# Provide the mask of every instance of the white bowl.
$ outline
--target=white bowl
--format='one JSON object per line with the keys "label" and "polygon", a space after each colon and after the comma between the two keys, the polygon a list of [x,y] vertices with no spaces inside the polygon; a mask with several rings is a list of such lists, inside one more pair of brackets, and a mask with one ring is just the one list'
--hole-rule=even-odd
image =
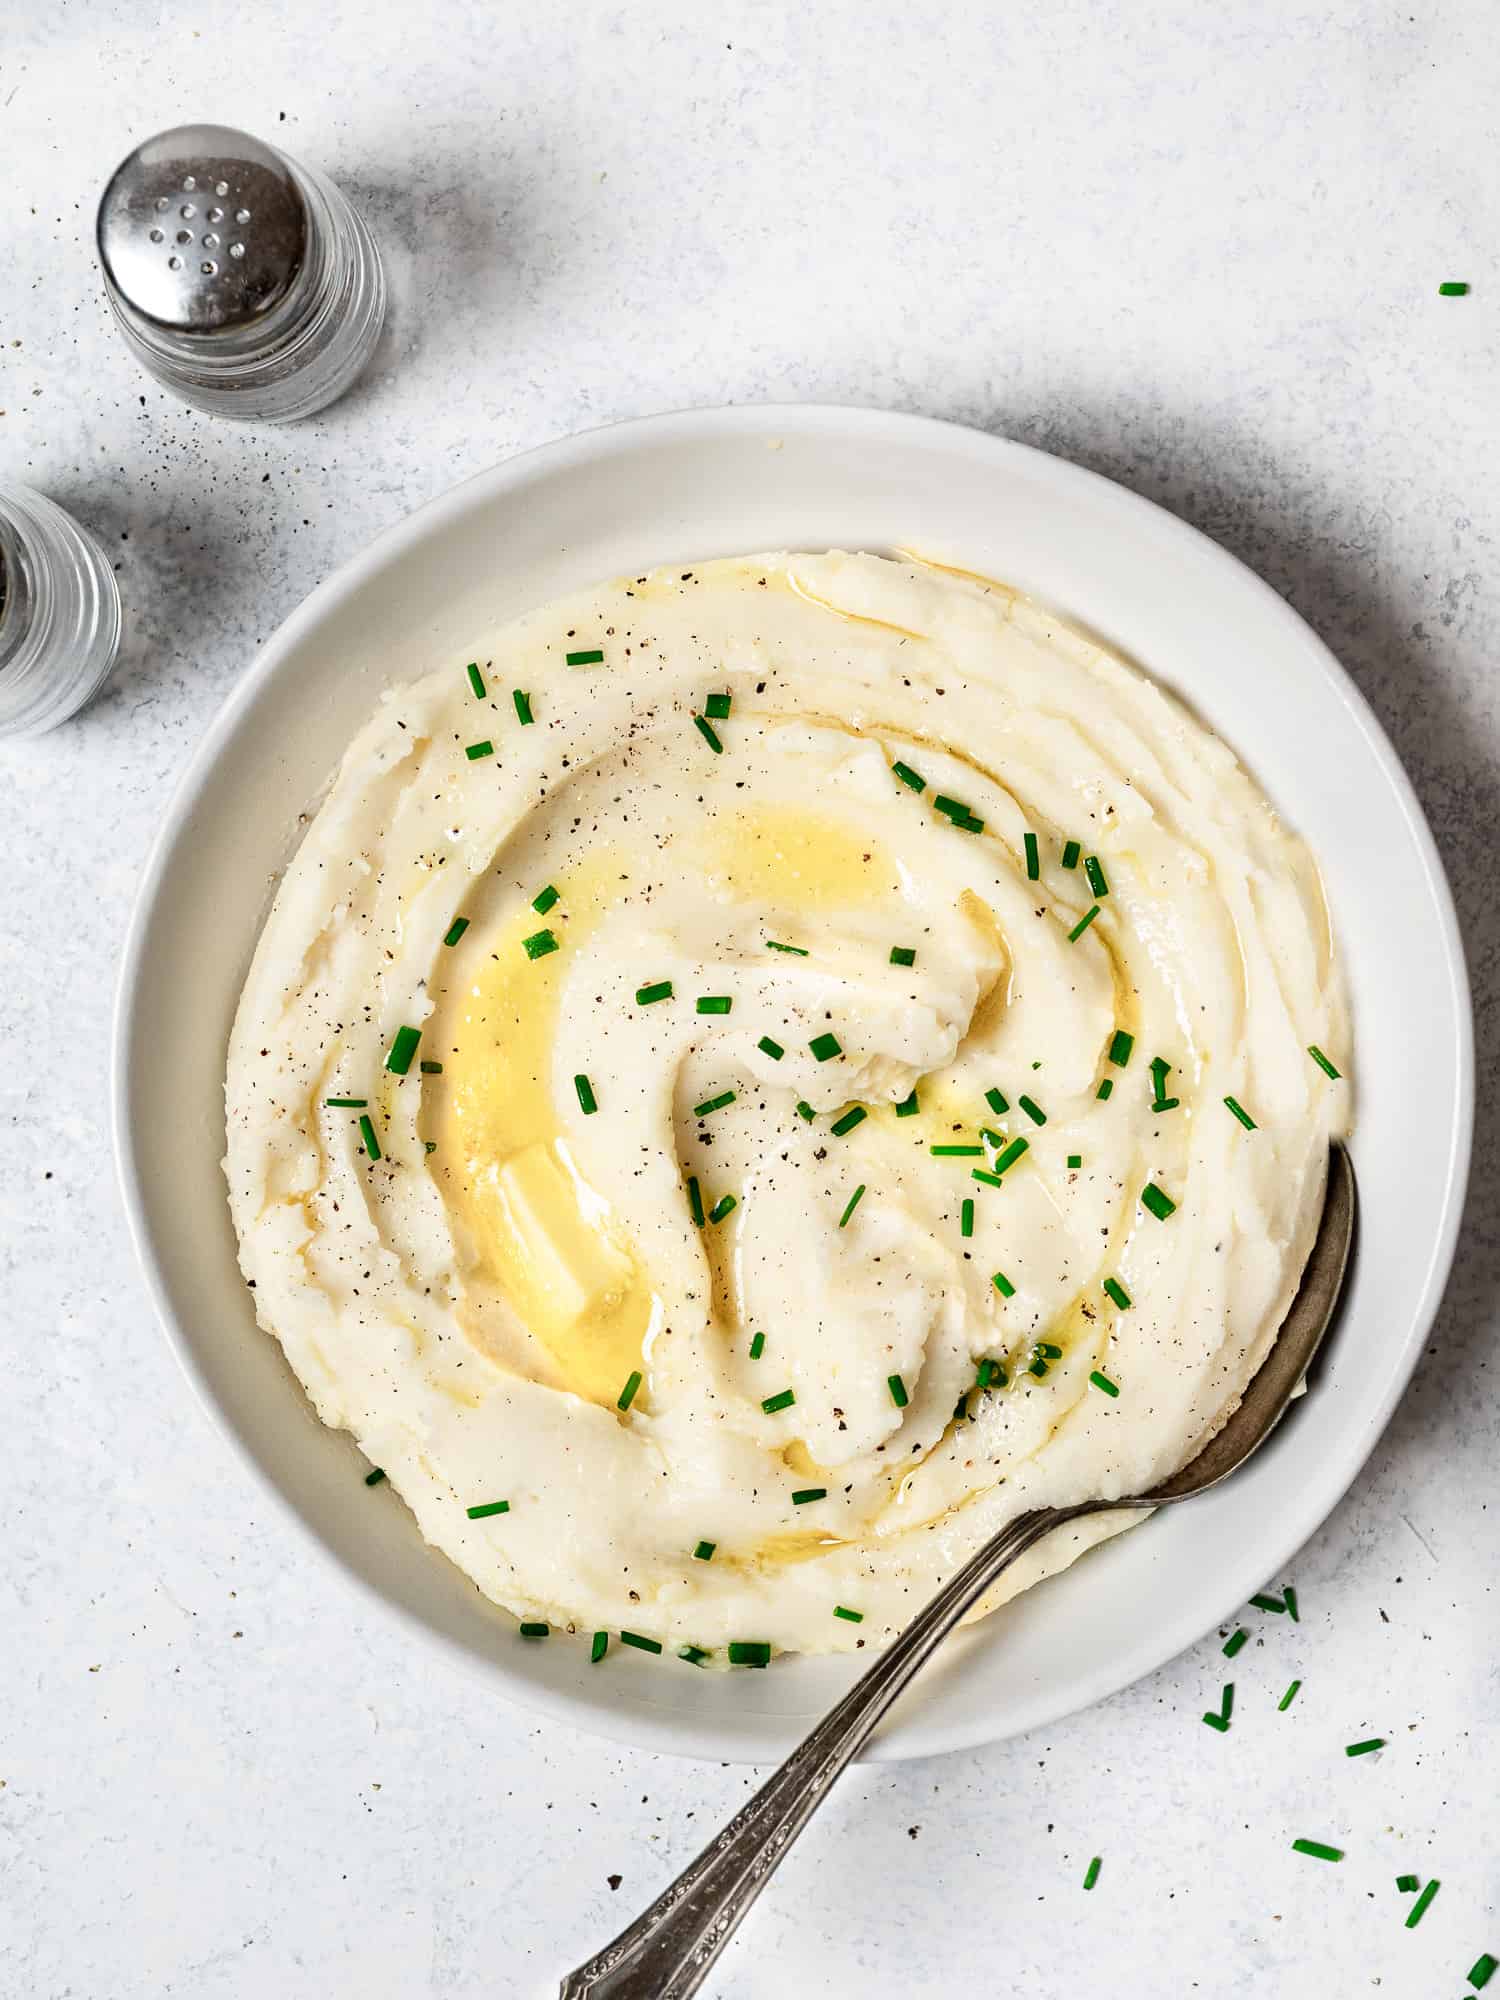
{"label": "white bowl", "polygon": [[1354,1005],[1362,1232],[1343,1325],[1310,1395],[1243,1476],[1115,1541],[951,1642],[878,1739],[875,1756],[917,1756],[991,1740],[1057,1719],[1166,1662],[1271,1580],[1330,1512],[1374,1444],[1414,1366],[1449,1270],[1467,1175],[1473,1095],[1469,996],[1450,893],[1411,787],[1367,706],[1319,640],[1267,586],[1195,530],[1103,478],[1019,445],[934,421],[864,410],[786,406],[667,415],[565,440],[499,466],[427,506],[314,591],[265,647],[210,730],[178,791],[147,869],[122,969],[116,1021],[114,1115],[124,1198],[149,1287],[180,1360],[234,1445],[346,1572],[503,1695],[583,1727],[653,1748],[718,1758],[778,1758],[851,1682],[850,1660],[789,1660],[762,1674],[717,1675],[615,1649],[599,1668],[572,1642],[531,1647],[418,1532],[393,1492],[366,1489],[354,1444],[319,1425],[275,1342],[257,1329],[237,1266],[222,1177],[224,1055],[233,1009],[277,875],[343,749],[386,685],[485,652],[496,628],[526,609],[603,576],[764,548],[916,548],[1023,586],[1121,649],[1183,696],[1237,751],[1320,858]]}

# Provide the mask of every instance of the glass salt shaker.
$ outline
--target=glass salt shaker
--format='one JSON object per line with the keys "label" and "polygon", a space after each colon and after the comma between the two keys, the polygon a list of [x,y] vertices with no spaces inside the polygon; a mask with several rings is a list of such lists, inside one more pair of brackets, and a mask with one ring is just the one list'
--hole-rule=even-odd
{"label": "glass salt shaker", "polygon": [[116,662],[123,622],[119,592],[111,565],[96,543],[62,508],[29,488],[0,482],[0,736],[40,735],[77,711],[97,692]]}
{"label": "glass salt shaker", "polygon": [[138,147],[117,169],[100,203],[96,236],[108,297],[126,340],[143,366],[174,394],[210,414],[261,422],[289,422],[324,408],[350,386],[372,355],[385,313],[386,295],[380,256],[366,224],[331,182],[242,131],[216,125],[188,125],[159,134]]}

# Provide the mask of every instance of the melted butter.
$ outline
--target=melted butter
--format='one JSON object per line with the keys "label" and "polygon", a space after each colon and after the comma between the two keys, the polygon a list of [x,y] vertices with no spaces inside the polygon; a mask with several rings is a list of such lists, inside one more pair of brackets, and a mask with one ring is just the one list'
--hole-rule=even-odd
{"label": "melted butter", "polygon": [[887,848],[831,816],[789,807],[763,807],[750,810],[715,834],[708,847],[707,876],[712,888],[786,909],[812,912],[861,906],[901,895],[899,866]]}
{"label": "melted butter", "polygon": [[[468,975],[439,1001],[433,1041],[445,1048],[443,1086],[430,1115],[448,1204],[477,1251],[482,1270],[551,1355],[568,1390],[612,1408],[631,1372],[640,1367],[662,1307],[632,1246],[571,1157],[552,1098],[551,1071],[564,953],[530,961],[521,944],[543,921],[527,907],[497,931],[489,931],[459,963]],[[597,921],[608,868],[604,860],[560,883],[568,912],[567,936],[573,944]]]}

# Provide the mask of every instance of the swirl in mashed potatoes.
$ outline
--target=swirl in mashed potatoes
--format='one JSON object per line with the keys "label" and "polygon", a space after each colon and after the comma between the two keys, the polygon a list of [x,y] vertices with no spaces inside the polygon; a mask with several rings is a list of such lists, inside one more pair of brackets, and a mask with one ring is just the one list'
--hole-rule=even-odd
{"label": "swirl in mashed potatoes", "polygon": [[[325,1424],[349,1429],[437,1545],[501,1606],[573,1631],[627,1631],[723,1664],[731,1642],[813,1653],[883,1643],[965,1557],[1023,1508],[1142,1493],[1190,1458],[1233,1411],[1295,1292],[1319,1213],[1329,1139],[1347,1122],[1347,1089],[1307,1055],[1311,1043],[1346,1068],[1345,1011],[1317,869],[1225,747],[1142,674],[1000,584],[920,562],[840,554],[741,558],[616,582],[529,614],[499,635],[490,660],[446,666],[388,695],[351,747],[279,890],[242,997],[227,1064],[228,1181],[245,1277]],[[1061,1528],[1009,1573],[995,1603],[1137,1516],[1115,1514]]]}

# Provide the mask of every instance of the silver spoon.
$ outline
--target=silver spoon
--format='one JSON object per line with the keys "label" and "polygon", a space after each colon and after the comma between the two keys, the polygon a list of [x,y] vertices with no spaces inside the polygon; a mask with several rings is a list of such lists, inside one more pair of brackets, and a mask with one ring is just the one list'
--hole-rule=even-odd
{"label": "silver spoon", "polygon": [[851,1690],[675,1882],[617,1938],[561,1982],[560,2000],[684,2000],[699,1988],[739,1923],[839,1774],[859,1751],[890,1706],[969,1608],[1023,1552],[1060,1524],[1100,1511],[1167,1505],[1193,1497],[1224,1480],[1253,1454],[1278,1423],[1302,1381],[1334,1314],[1343,1284],[1355,1227],[1356,1191],[1352,1164],[1342,1143],[1332,1145],[1323,1213],[1300,1287],[1275,1342],[1232,1417],[1189,1465],[1139,1499],[1094,1500],[1063,1508],[1034,1509],[1015,1518],[947,1582]]}

